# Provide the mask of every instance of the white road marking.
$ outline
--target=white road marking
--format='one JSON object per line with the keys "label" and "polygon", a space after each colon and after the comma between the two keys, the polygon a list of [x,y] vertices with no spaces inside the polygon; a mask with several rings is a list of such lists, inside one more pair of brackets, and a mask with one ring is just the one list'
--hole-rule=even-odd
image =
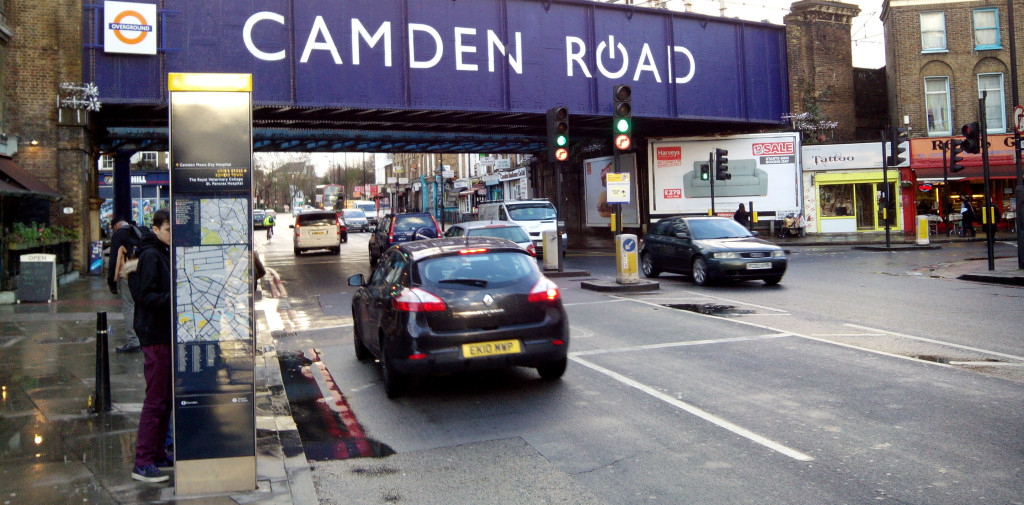
{"label": "white road marking", "polygon": [[676,342],[644,345],[586,351],[571,352],[570,356],[586,356],[602,354],[637,351],[679,347],[715,344],[762,340],[793,336],[788,333],[774,333],[772,334],[744,337],[740,337]]}
{"label": "white road marking", "polygon": [[1024,367],[1024,363],[1010,363],[1000,362],[978,361],[950,361],[950,365],[973,366],[996,367]]}
{"label": "white road marking", "polygon": [[881,332],[888,335],[892,335],[919,341],[936,344],[996,356],[1019,361],[1024,361],[1024,357],[987,350],[938,340],[899,333],[880,329],[872,328],[848,323],[844,326],[870,331]]}
{"label": "white road marking", "polygon": [[815,337],[847,337],[870,336],[883,336],[887,334],[881,333],[815,333],[817,334],[810,334]]}
{"label": "white road marking", "polygon": [[620,374],[587,361],[576,356],[569,356],[572,360],[578,363],[660,400],[733,433],[772,450],[796,460],[805,462],[814,461],[813,457],[809,455],[785,446],[696,407]]}
{"label": "white road marking", "polygon": [[0,348],[8,348],[24,340],[27,337],[21,336],[13,338],[9,341],[4,343],[5,344],[0,345]]}
{"label": "white road marking", "polygon": [[625,301],[621,299],[614,299],[610,300],[606,300],[587,302],[567,303],[563,303],[563,307],[585,305],[598,304],[613,303],[617,303]]}

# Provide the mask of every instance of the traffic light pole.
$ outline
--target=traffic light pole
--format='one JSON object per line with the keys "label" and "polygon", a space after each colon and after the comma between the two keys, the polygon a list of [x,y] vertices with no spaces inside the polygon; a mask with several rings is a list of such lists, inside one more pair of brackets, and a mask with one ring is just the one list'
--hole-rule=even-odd
{"label": "traffic light pole", "polygon": [[562,273],[564,268],[563,261],[563,255],[561,249],[561,238],[564,231],[564,219],[562,199],[562,170],[564,162],[556,161],[554,164],[556,172],[556,216],[556,240],[558,245],[557,264],[557,271]]}
{"label": "traffic light pole", "polygon": [[944,181],[943,192],[944,196],[942,209],[943,222],[947,237],[950,236],[949,213],[951,206],[949,199],[948,168],[947,155],[948,146],[950,141],[939,144],[943,154],[943,183]]}
{"label": "traffic light pole", "polygon": [[[615,236],[622,235],[622,204],[616,203],[615,206],[615,220],[616,226],[614,232]],[[614,161],[614,173],[619,174],[620,172],[620,160],[621,154],[619,150],[615,148]]]}
{"label": "traffic light pole", "polygon": [[709,153],[709,159],[708,163],[709,169],[710,194],[711,202],[711,216],[716,216],[715,207],[715,194],[714,190],[716,175],[715,170],[714,157],[714,153],[713,151]]}
{"label": "traffic light pole", "polygon": [[[888,154],[886,150],[886,139],[891,136],[886,132],[892,132],[893,128],[888,128],[882,131],[882,159],[884,196],[883,205],[883,218],[885,222],[885,241],[887,249],[891,247],[890,238],[890,229],[888,217],[888,211],[890,196],[887,173],[888,166],[887,159]],[[896,139],[890,139],[892,143]]]}
{"label": "traffic light pole", "polygon": [[990,271],[994,270],[994,236],[995,232],[994,213],[992,208],[994,203],[991,196],[989,159],[988,155],[989,151],[988,146],[985,104],[987,96],[987,91],[982,91],[982,96],[979,100],[979,125],[982,154],[984,182],[984,202],[982,206],[983,214],[983,223],[987,223],[986,230],[988,269]]}
{"label": "traffic light pole", "polygon": [[[1024,206],[1024,172],[1022,168],[1021,136],[1016,124],[1014,127],[1014,153],[1016,177],[1015,194],[1016,203],[1015,208],[1015,225],[1017,244],[1018,269],[1024,269],[1024,214],[1021,213]],[[1018,93],[1018,77],[1015,34],[1013,0],[1007,0],[1008,27],[1010,51],[1010,59],[1012,95],[1012,99],[1014,106],[1020,105]]]}

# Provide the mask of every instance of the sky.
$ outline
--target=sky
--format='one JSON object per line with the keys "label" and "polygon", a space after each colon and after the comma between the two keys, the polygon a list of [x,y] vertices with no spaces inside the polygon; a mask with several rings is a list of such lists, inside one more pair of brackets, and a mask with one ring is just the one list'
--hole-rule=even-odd
{"label": "sky", "polygon": [[[880,19],[882,4],[882,0],[847,0],[843,2],[860,6],[861,12],[852,22],[851,30],[853,66],[859,68],[878,68],[885,66],[883,26]],[[789,0],[726,0],[726,9],[725,16],[755,21],[767,21],[774,24],[782,25],[784,16],[789,13],[789,7],[793,2]],[[691,0],[693,12],[715,16],[720,15],[720,2],[716,0]],[[684,0],[668,0],[667,7],[671,10],[684,11]],[[647,6],[657,0],[633,0],[636,6]]]}

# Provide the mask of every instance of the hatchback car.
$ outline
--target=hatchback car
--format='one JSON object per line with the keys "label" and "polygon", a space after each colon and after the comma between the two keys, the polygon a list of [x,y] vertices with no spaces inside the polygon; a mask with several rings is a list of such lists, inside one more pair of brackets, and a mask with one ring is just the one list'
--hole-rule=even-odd
{"label": "hatchback car", "polygon": [[343,209],[343,214],[347,227],[352,230],[369,231],[371,227],[365,214],[362,210],[356,209]]}
{"label": "hatchback car", "polygon": [[656,277],[663,271],[691,275],[695,284],[704,285],[715,280],[761,280],[770,285],[779,284],[786,270],[788,261],[785,251],[777,245],[761,239],[734,220],[720,217],[674,217],[659,220],[643,238],[640,250],[641,269],[646,277]]}
{"label": "hatchback car", "polygon": [[441,228],[431,213],[421,212],[417,213],[404,213],[388,215],[381,219],[368,243],[369,255],[371,267],[375,266],[385,251],[394,244],[410,241],[420,238],[436,238],[442,236]]}
{"label": "hatchback car", "polygon": [[544,380],[560,379],[566,369],[569,340],[569,326],[557,285],[542,274],[533,258],[511,241],[490,237],[459,237],[401,243],[387,250],[367,282],[361,273],[348,279],[349,285],[358,286],[352,300],[355,355],[359,360],[378,359],[386,394],[390,397],[400,394],[411,376],[522,366],[535,368]]}
{"label": "hatchback car", "polygon": [[293,238],[294,255],[298,256],[304,251],[315,249],[327,249],[336,254],[340,253],[340,244],[347,241],[347,231],[345,222],[335,211],[318,210],[300,212],[295,218],[295,223],[289,227],[294,229]]}
{"label": "hatchback car", "polygon": [[266,227],[264,223],[265,223],[266,214],[264,210],[258,209],[254,209],[252,213],[253,227],[256,230],[262,229]]}
{"label": "hatchback car", "polygon": [[519,225],[512,223],[500,221],[469,221],[453,224],[445,233],[445,237],[482,236],[488,236],[506,239],[516,243],[519,247],[527,251],[532,256],[536,256],[536,248],[526,231]]}

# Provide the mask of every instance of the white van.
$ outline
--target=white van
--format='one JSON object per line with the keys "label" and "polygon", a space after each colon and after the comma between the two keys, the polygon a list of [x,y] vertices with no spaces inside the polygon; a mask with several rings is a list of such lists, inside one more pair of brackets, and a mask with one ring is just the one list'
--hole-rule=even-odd
{"label": "white van", "polygon": [[[510,221],[519,225],[527,231],[537,250],[538,257],[542,256],[543,244],[543,231],[557,231],[557,212],[552,203],[545,199],[509,201],[483,203],[478,206],[478,220]],[[561,251],[564,256],[567,246],[567,233],[562,233],[561,238]]]}

